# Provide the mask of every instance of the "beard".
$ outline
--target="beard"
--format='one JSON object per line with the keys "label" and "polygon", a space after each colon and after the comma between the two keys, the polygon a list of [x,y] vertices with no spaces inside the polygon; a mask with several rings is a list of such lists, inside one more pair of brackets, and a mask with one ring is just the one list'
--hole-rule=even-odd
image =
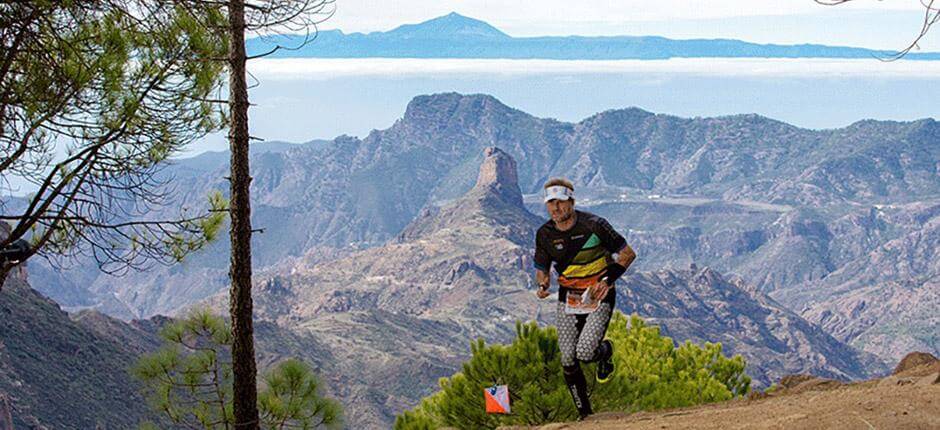
{"label": "beard", "polygon": [[555,223],[562,222],[566,222],[571,219],[573,215],[573,211],[567,211],[565,212],[557,215],[554,219]]}

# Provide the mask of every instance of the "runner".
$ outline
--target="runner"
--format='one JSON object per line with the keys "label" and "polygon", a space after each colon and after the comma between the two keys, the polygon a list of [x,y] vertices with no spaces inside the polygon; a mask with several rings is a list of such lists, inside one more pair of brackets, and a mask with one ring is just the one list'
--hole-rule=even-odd
{"label": "runner", "polygon": [[613,350],[612,343],[604,338],[615,303],[614,283],[634,261],[636,254],[621,235],[616,232],[604,218],[574,209],[574,188],[571,182],[562,178],[553,178],[544,185],[544,201],[551,219],[539,228],[536,234],[536,247],[534,260],[539,298],[549,297],[550,271],[553,262],[558,279],[559,288],[556,321],[561,359],[565,381],[582,420],[593,411],[587,394],[587,383],[578,362],[597,362],[596,379],[601,383],[607,382],[615,370],[612,358]]}

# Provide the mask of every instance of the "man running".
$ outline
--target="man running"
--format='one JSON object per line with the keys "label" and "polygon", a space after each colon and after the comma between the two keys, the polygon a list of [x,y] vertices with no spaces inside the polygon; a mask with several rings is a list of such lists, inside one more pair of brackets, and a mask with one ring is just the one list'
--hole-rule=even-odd
{"label": "man running", "polygon": [[636,254],[621,235],[616,232],[604,218],[574,209],[574,188],[571,182],[562,178],[553,178],[544,185],[544,201],[551,219],[537,230],[534,262],[538,287],[537,296],[543,298],[549,296],[550,270],[553,262],[558,278],[559,289],[556,319],[561,360],[565,380],[581,419],[591,414],[592,410],[587,393],[587,383],[578,362],[597,362],[596,379],[601,383],[607,382],[614,371],[612,343],[604,338],[615,303],[614,283],[634,261]]}

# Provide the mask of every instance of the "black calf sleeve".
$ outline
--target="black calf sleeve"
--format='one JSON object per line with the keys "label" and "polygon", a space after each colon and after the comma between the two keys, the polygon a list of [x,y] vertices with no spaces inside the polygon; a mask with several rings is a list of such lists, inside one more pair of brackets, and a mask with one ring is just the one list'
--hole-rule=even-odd
{"label": "black calf sleeve", "polygon": [[566,385],[571,394],[579,414],[582,418],[591,414],[592,412],[590,401],[587,394],[587,384],[579,364],[571,366],[563,366],[563,372]]}
{"label": "black calf sleeve", "polygon": [[612,350],[609,343],[603,340],[598,346],[597,351],[595,355],[595,361],[604,361],[610,359],[612,355]]}

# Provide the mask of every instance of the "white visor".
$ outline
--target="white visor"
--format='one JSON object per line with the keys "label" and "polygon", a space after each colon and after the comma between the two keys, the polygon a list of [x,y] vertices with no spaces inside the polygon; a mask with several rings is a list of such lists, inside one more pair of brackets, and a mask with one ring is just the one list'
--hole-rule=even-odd
{"label": "white visor", "polygon": [[564,186],[556,185],[558,186],[550,186],[544,190],[544,202],[548,202],[555,199],[565,201],[574,198],[574,192],[568,188]]}

